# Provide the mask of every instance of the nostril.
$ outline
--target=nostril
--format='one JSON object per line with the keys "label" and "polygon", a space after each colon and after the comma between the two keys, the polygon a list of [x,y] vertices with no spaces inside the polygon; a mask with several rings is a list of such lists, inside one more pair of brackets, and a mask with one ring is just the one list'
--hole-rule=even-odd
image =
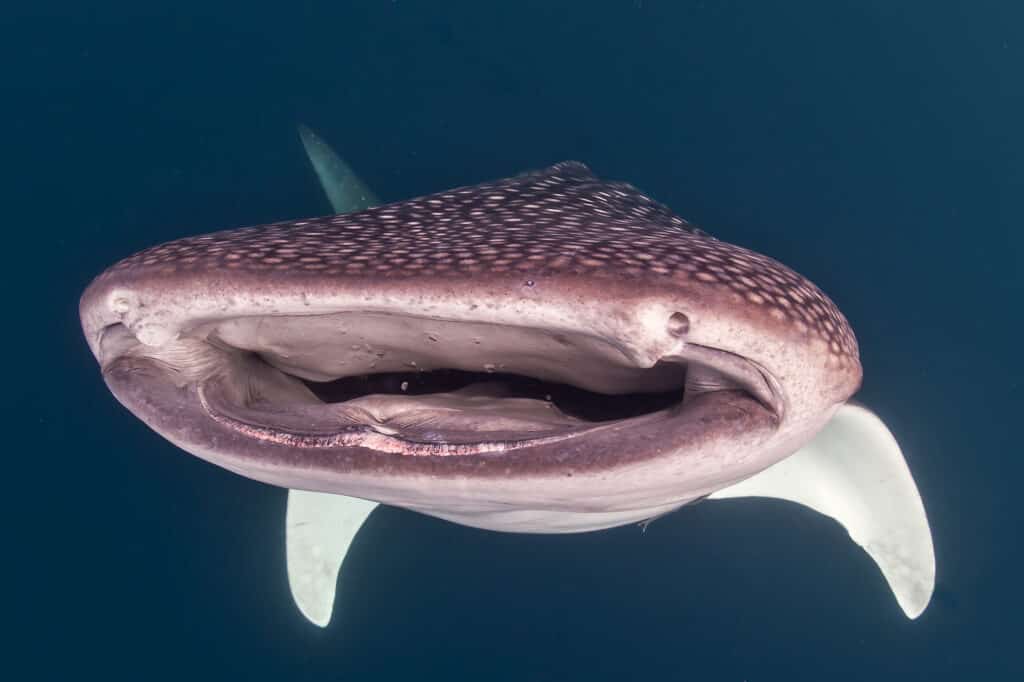
{"label": "nostril", "polygon": [[680,312],[674,312],[668,319],[667,326],[667,330],[670,335],[676,337],[681,337],[688,333],[690,326],[689,318],[684,314]]}
{"label": "nostril", "polygon": [[111,304],[111,309],[115,314],[123,315],[128,312],[131,306],[129,299],[125,297],[116,297]]}

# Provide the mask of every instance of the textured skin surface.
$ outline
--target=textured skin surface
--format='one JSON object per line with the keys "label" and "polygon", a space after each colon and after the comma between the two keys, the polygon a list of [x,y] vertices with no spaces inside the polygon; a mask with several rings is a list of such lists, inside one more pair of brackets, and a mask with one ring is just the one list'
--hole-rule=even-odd
{"label": "textured skin surface", "polygon": [[[807,443],[860,385],[861,371],[853,332],[831,301],[809,281],[771,258],[709,237],[627,184],[600,181],[582,164],[568,162],[545,170],[349,214],[233,230],[172,241],[127,258],[100,275],[83,294],[80,309],[84,331],[113,394],[140,419],[177,446],[229,470],[273,485],[362,497],[479,527],[538,532],[595,529],[648,518],[746,478],[788,456]],[[743,390],[716,390],[692,397],[683,406],[533,443],[505,436],[515,449],[482,447],[460,456],[436,456],[394,439],[378,440],[371,425],[353,427],[338,423],[330,406],[296,406],[288,401],[249,405],[255,375],[234,365],[230,353],[207,341],[207,333],[241,321],[246,331],[230,347],[289,357],[339,353],[359,367],[360,348],[391,343],[387,356],[400,364],[438,328],[450,334],[437,345],[459,349],[442,366],[483,371],[486,363],[521,362],[527,371],[557,352],[560,381],[582,385],[616,368],[633,372],[689,359],[720,372],[731,366],[765,379],[774,399],[770,409]],[[354,312],[360,323],[323,330],[304,348],[319,319]],[[269,337],[284,346],[261,345],[261,324],[276,331]],[[411,325],[372,327],[377,314]],[[526,346],[507,344],[516,333]]]}
{"label": "textured skin surface", "polygon": [[[832,302],[806,279],[772,259],[709,237],[625,183],[600,182],[581,164],[568,162],[541,171],[355,213],[190,237],[145,250],[114,265],[89,286],[81,301],[83,328],[109,388],[130,411],[181,449],[249,478],[288,488],[333,493],[295,519],[289,504],[289,576],[303,610],[322,625],[329,613],[337,570],[354,530],[369,511],[365,502],[352,526],[338,536],[330,525],[350,518],[320,505],[337,494],[375,500],[478,528],[520,532],[576,532],[650,519],[749,478],[755,494],[793,499],[834,516],[873,554],[912,618],[926,605],[934,583],[934,558],[925,514],[897,446],[880,422],[872,429],[882,448],[829,420],[856,389],[861,377],[856,338]],[[434,395],[429,410],[409,398],[371,395],[344,404],[326,404],[291,388],[293,369],[327,377],[409,369],[406,366],[479,371],[513,362],[510,371],[602,392],[636,394],[637,372],[686,367],[660,388],[678,390],[673,407],[599,423],[541,421],[496,429],[514,407],[499,397],[487,412]],[[830,423],[827,446],[809,465],[804,447]],[[888,454],[887,467],[861,467],[867,445]],[[794,453],[801,452],[795,467],[757,474]],[[872,495],[841,494],[853,481]],[[826,475],[838,460],[846,469],[839,477]],[[866,526],[864,518],[883,519],[885,528]],[[383,417],[364,410],[375,400]]]}
{"label": "textured skin surface", "polygon": [[701,292],[714,292],[757,313],[765,323],[783,327],[795,338],[813,336],[823,342],[839,367],[857,363],[856,339],[842,314],[816,286],[771,258],[717,240],[696,229],[630,185],[599,180],[582,163],[565,162],[544,170],[371,209],[358,213],[245,228],[177,240],[142,251],[117,263],[95,281],[83,298],[122,283],[219,276],[237,281],[250,275],[266,282],[281,277],[293,282],[304,278],[319,285],[332,281],[370,286],[420,279],[519,278],[528,286],[541,277],[572,277],[593,287],[606,280],[640,289],[700,286]]}

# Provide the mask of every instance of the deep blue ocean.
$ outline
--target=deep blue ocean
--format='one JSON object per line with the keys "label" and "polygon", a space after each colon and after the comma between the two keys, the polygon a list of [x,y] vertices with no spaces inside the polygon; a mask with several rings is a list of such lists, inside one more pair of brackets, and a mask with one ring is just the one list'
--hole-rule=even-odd
{"label": "deep blue ocean", "polygon": [[[1024,4],[1017,2],[832,1],[736,2],[705,0],[202,2],[23,3],[0,12],[4,332],[4,679],[205,680],[724,680],[1020,680],[1022,675],[1022,383],[1021,347],[1024,249]],[[651,524],[572,536],[506,535],[473,530],[397,509],[375,511],[351,547],[332,623],[325,631],[306,623],[291,601],[284,567],[284,491],[241,478],[179,451],[129,414],[108,392],[80,331],[77,299],[92,277],[126,254],[181,236],[330,212],[295,132],[305,122],[332,143],[384,200],[394,201],[578,158],[603,177],[629,181],[721,239],[770,255],[810,278],[834,299],[857,331],[866,378],[858,398],[882,416],[903,447],[929,514],[939,569],[935,597],[918,621],[904,618],[875,565],[835,522],[790,504],[752,500],[700,503]]]}

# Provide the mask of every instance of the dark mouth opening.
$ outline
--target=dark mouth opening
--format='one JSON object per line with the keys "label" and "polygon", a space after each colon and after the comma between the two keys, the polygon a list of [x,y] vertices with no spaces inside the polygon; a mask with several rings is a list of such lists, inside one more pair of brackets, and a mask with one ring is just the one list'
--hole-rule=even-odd
{"label": "dark mouth opening", "polygon": [[472,388],[485,391],[495,399],[526,399],[548,402],[565,415],[586,422],[601,422],[632,418],[666,409],[682,402],[684,395],[683,385],[674,390],[634,392],[622,394],[605,394],[568,384],[508,373],[475,372],[455,369],[440,369],[423,372],[390,372],[344,377],[328,382],[302,381],[323,403],[336,404],[372,395],[389,396],[419,396],[454,392]]}

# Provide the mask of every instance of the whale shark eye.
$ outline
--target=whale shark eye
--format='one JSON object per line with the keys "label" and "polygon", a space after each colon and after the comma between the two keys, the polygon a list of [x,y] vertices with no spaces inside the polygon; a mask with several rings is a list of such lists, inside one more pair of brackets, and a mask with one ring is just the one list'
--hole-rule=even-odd
{"label": "whale shark eye", "polygon": [[670,335],[674,337],[681,337],[685,335],[689,332],[690,324],[689,318],[684,314],[680,312],[675,312],[669,317],[667,325],[667,330]]}

